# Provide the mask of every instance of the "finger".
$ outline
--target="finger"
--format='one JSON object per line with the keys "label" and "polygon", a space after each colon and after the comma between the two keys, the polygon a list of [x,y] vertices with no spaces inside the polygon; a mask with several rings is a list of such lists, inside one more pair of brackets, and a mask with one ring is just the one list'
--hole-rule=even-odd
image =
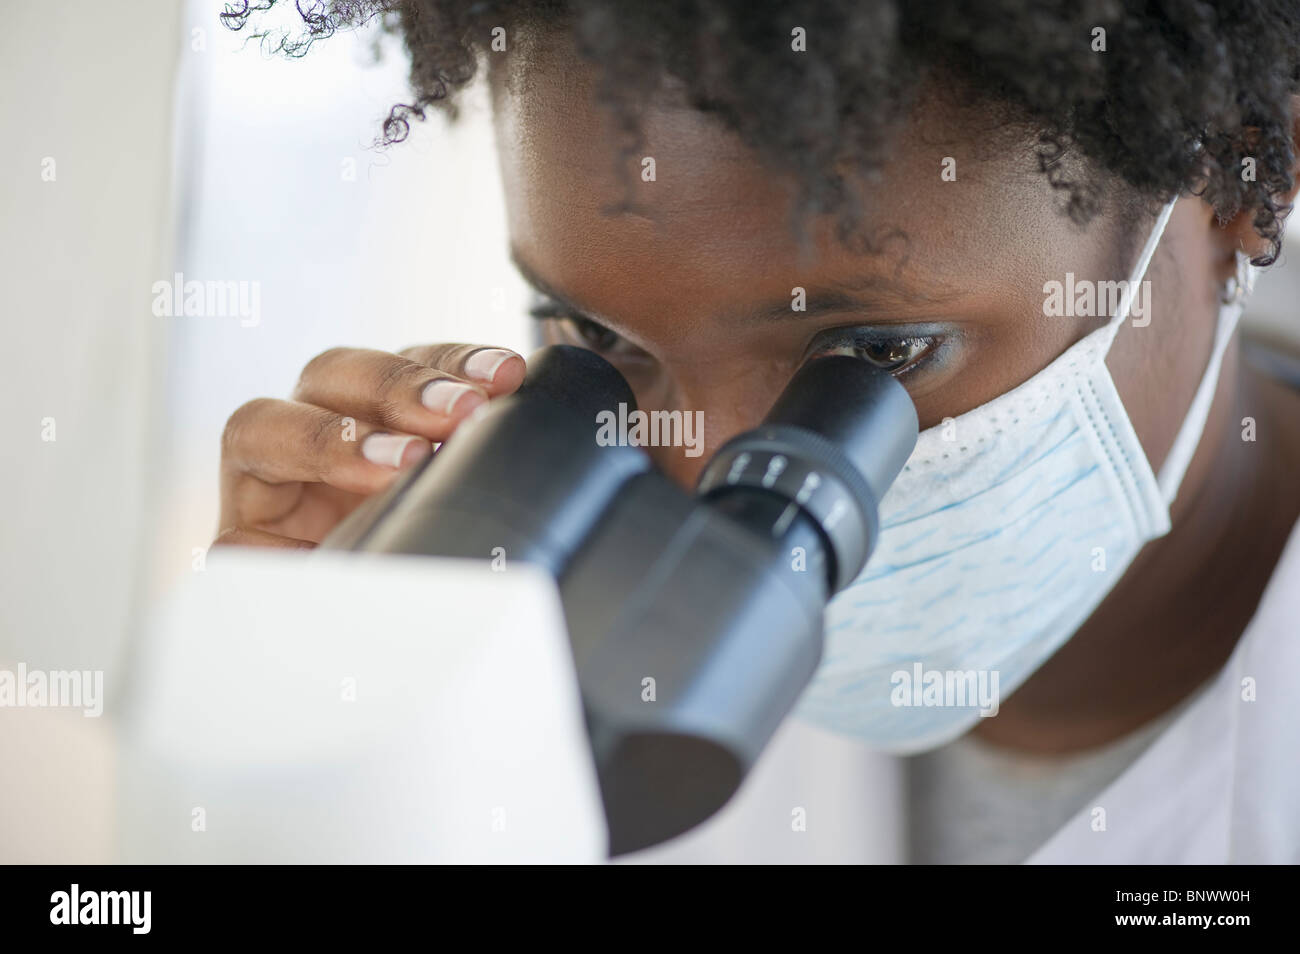
{"label": "finger", "polygon": [[421,436],[384,431],[367,423],[319,407],[298,402],[261,398],[244,404],[228,420],[222,442],[223,468],[271,484],[294,482],[322,483],[352,493],[368,495],[386,487],[399,470],[409,467],[432,452],[432,444]]}
{"label": "finger", "polygon": [[398,353],[420,364],[437,369],[480,386],[493,398],[514,392],[522,382],[526,371],[525,359],[513,351],[499,347],[468,344],[436,344],[410,347]]}
{"label": "finger", "polygon": [[249,546],[303,550],[315,549],[316,544],[310,542],[251,528],[232,527],[222,531],[213,542],[212,547],[241,546]]}
{"label": "finger", "polygon": [[294,392],[296,400],[377,425],[387,430],[421,435],[432,441],[444,441],[459,422],[488,400],[488,392],[481,386],[401,356],[377,350],[336,348],[318,355],[304,368]]}

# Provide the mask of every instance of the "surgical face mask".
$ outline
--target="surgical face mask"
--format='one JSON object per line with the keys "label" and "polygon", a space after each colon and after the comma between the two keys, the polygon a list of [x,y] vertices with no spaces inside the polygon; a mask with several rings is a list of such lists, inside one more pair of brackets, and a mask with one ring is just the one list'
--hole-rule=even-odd
{"label": "surgical face mask", "polygon": [[933,748],[964,733],[1023,682],[1073,635],[1115,585],[1144,543],[1170,530],[1169,509],[1203,430],[1218,378],[1221,359],[1242,308],[1239,300],[1221,309],[1212,356],[1160,476],[1154,475],[1104,362],[1129,309],[1174,206],[1165,206],[1107,325],[1080,340],[1034,377],[991,402],[923,432],[904,470],[881,502],[881,531],[877,548],[859,578],[828,604],[824,660],[795,710],[801,718],[890,752],[907,753]]}

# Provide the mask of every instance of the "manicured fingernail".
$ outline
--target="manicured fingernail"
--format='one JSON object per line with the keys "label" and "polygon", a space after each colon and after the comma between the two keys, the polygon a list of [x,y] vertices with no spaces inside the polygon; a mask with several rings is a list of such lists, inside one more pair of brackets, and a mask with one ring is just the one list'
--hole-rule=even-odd
{"label": "manicured fingernail", "polygon": [[429,441],[416,438],[405,449],[400,460],[399,469],[404,469],[430,455],[434,449]]}
{"label": "manicured fingernail", "polygon": [[372,463],[397,469],[418,460],[427,454],[431,449],[428,442],[414,436],[382,433],[374,433],[365,438],[362,444],[362,455]]}
{"label": "manicured fingernail", "polygon": [[431,410],[451,417],[458,409],[461,414],[467,413],[485,400],[470,386],[444,379],[440,379],[431,382],[425,386],[421,394],[421,403]]}
{"label": "manicured fingernail", "polygon": [[497,371],[504,362],[515,356],[512,352],[500,349],[486,349],[474,353],[468,358],[465,364],[465,371],[468,376],[481,381],[489,383],[493,380]]}

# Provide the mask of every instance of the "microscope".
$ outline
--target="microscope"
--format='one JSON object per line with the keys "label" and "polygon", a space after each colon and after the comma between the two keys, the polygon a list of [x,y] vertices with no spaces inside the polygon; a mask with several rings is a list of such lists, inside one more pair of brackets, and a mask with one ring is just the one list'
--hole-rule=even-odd
{"label": "microscope", "polygon": [[878,503],[904,465],[917,440],[917,414],[905,390],[891,375],[852,355],[832,354],[812,358],[799,369],[760,425],[729,440],[709,460],[692,494],[668,480],[639,446],[597,439],[598,422],[636,407],[635,396],[618,371],[593,351],[557,344],[535,353],[519,391],[489,403],[425,461],[352,513],[323,543],[321,549],[527,562],[544,568],[558,583],[614,856],[660,843],[700,824],[728,801],[809,682],[822,656],[824,606],[859,575],[878,538]]}

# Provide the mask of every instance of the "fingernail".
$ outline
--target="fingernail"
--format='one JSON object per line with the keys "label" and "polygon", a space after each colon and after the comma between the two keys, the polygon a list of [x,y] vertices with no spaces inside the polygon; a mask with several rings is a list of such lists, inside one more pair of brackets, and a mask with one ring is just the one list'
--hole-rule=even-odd
{"label": "fingernail", "polygon": [[374,433],[365,438],[362,444],[362,455],[372,463],[397,469],[421,459],[431,450],[427,442],[413,436],[382,433]]}
{"label": "fingernail", "polygon": [[470,386],[444,379],[440,379],[431,382],[425,386],[421,394],[421,403],[431,410],[449,416],[459,407],[461,413],[467,413],[485,400]]}
{"label": "fingernail", "polygon": [[433,448],[429,441],[416,438],[404,451],[400,460],[399,469],[404,469],[430,455]]}
{"label": "fingernail", "polygon": [[465,364],[465,371],[468,376],[481,381],[489,383],[493,380],[497,371],[504,362],[515,356],[512,352],[500,349],[485,349],[474,353],[468,358]]}

